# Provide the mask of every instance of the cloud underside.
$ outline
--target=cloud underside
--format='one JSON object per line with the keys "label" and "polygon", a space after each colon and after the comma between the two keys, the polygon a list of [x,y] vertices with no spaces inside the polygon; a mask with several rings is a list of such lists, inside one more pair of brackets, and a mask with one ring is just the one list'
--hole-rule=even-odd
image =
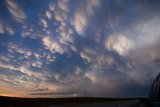
{"label": "cloud underside", "polygon": [[11,14],[14,19],[19,22],[23,22],[27,17],[25,13],[21,7],[15,2],[11,0],[6,0],[7,8],[8,10]]}
{"label": "cloud underside", "polygon": [[[160,33],[159,11],[157,11],[158,6],[156,2],[150,3],[145,0],[139,1],[121,1],[111,0],[107,1],[99,0],[84,0],[72,2],[73,1],[59,0],[56,2],[50,2],[47,4],[47,8],[42,9],[43,11],[36,14],[30,13],[35,19],[30,20],[29,12],[26,12],[24,7],[17,1],[6,0],[5,5],[14,23],[15,20],[16,25],[10,24],[6,21],[10,19],[4,20],[0,19],[0,70],[0,95],[7,95],[31,97],[36,96],[40,96],[45,97],[57,95],[58,96],[83,96],[86,89],[89,96],[107,97],[108,96],[122,97],[147,96],[150,85],[158,73],[158,69],[153,62],[156,59],[160,58],[160,51],[159,47]],[[132,90],[133,94],[130,93]]]}

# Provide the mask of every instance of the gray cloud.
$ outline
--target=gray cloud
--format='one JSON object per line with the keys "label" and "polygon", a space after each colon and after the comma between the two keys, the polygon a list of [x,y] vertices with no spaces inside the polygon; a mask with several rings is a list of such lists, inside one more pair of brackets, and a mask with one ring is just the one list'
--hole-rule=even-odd
{"label": "gray cloud", "polygon": [[12,15],[15,20],[22,23],[23,21],[24,23],[24,21],[27,17],[22,8],[14,1],[10,0],[6,0],[6,4],[8,5],[6,5],[9,11]]}
{"label": "gray cloud", "polygon": [[85,29],[86,30],[89,24],[89,21],[93,18],[95,14],[94,13],[94,8],[96,8],[100,6],[100,1],[98,0],[92,0],[84,1],[82,0],[77,7],[79,8],[77,9],[76,10],[74,14],[73,22],[72,22],[75,29],[79,35],[84,36],[85,36],[85,31],[86,33]]}
{"label": "gray cloud", "polygon": [[4,33],[4,27],[1,21],[0,23],[0,33]]}
{"label": "gray cloud", "polygon": [[57,52],[61,54],[64,53],[64,49],[62,47],[60,43],[55,40],[50,36],[47,36],[43,38],[43,42],[46,47],[46,49],[47,49],[54,53],[55,52]]}
{"label": "gray cloud", "polygon": [[30,93],[30,95],[43,95],[41,96],[48,95],[60,95],[64,96],[69,95],[74,95],[74,93],[59,93],[47,92],[43,93],[45,92],[41,93]]}
{"label": "gray cloud", "polygon": [[0,33],[3,34],[5,33],[11,36],[15,34],[15,30],[14,29],[11,25],[6,22],[2,20],[0,20]]}

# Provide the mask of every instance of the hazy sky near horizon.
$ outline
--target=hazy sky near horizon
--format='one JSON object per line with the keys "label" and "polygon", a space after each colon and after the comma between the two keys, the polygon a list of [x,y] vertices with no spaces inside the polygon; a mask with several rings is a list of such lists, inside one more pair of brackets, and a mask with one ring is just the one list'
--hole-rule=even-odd
{"label": "hazy sky near horizon", "polygon": [[156,59],[160,58],[160,0],[1,0],[0,7],[0,95],[26,97],[40,97],[71,96],[75,94],[80,96],[84,96],[84,90],[87,89],[87,96],[100,97],[141,97],[148,96],[149,90],[153,81],[160,70],[153,62]]}

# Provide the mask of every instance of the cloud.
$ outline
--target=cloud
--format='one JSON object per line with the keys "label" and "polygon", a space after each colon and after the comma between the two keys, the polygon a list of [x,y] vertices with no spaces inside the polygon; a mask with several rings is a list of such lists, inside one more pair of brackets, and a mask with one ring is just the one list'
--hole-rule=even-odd
{"label": "cloud", "polygon": [[48,26],[48,24],[46,20],[45,19],[41,19],[42,25],[43,23],[44,28],[47,28]]}
{"label": "cloud", "polygon": [[[14,96],[27,97],[31,97],[30,93],[41,92],[41,93],[44,92],[50,92],[51,90],[52,94],[54,91],[55,93],[61,91],[61,87],[57,85],[48,83],[44,81],[36,80],[35,78],[29,77],[25,75],[13,75],[15,76],[7,75],[8,76],[1,74],[0,77],[0,86],[1,90],[0,91],[0,95],[5,95],[12,96],[16,97]],[[45,87],[47,86],[48,88]]]}
{"label": "cloud", "polygon": [[78,10],[75,14],[74,20],[73,23],[74,27],[75,25],[75,30],[76,30],[78,34],[83,36],[85,32],[85,28],[87,25],[87,18],[85,17],[83,12],[79,11]]}
{"label": "cloud", "polygon": [[50,3],[49,5],[49,9],[52,11],[56,10],[55,9],[55,4],[54,3]]}
{"label": "cloud", "polygon": [[3,68],[16,71],[18,70],[18,68],[8,65],[7,65],[0,63],[0,67]]}
{"label": "cloud", "polygon": [[48,19],[51,19],[52,18],[52,14],[48,9],[46,12],[46,17],[47,15]]}
{"label": "cloud", "polygon": [[[75,37],[74,32],[75,34],[74,29],[68,21],[70,20],[69,9],[69,4],[68,6],[69,1],[66,1],[60,0],[55,3],[52,3],[52,1],[49,5],[49,9],[46,10],[45,14],[42,13],[40,17],[39,18],[41,25],[40,23],[41,28],[44,32],[46,35],[50,35],[51,40],[47,40],[48,36],[47,37],[43,36],[42,39],[43,43],[46,47],[48,46],[47,50],[48,49],[53,52],[53,50],[54,50],[59,53],[64,53],[64,51],[77,51],[76,47],[73,45],[75,45],[74,41]],[[49,42],[54,45],[50,46],[46,45],[49,44]],[[56,4],[58,5],[55,5]]]}
{"label": "cloud", "polygon": [[93,73],[89,72],[85,74],[86,77],[90,79],[92,83],[93,83],[97,82],[97,78],[95,74],[92,72]]}
{"label": "cloud", "polygon": [[154,59],[159,58],[160,49],[159,51],[158,47],[160,46],[159,42],[160,38],[160,33],[158,29],[159,27],[158,21],[159,17],[157,15],[155,16],[144,20],[138,19],[142,21],[136,21],[131,25],[120,33],[112,34],[108,37],[105,43],[105,45],[107,48],[117,52],[118,53],[123,56],[125,56],[127,57],[135,63],[142,64],[152,63]]}
{"label": "cloud", "polygon": [[6,4],[7,8],[12,15],[15,20],[21,23],[27,18],[26,14],[25,13],[21,7],[14,1],[10,0],[6,0],[6,2],[7,6]]}
{"label": "cloud", "polygon": [[0,86],[1,90],[0,91],[0,95],[5,96],[10,96],[17,97],[24,96],[25,97],[26,96],[24,91],[28,91],[27,90],[26,88],[19,87],[16,85],[14,79],[13,81],[13,77],[6,76],[1,74],[0,77],[1,78],[0,81]]}
{"label": "cloud", "polygon": [[126,81],[122,80],[126,77],[122,77],[121,78],[122,74],[114,74],[114,76],[111,76],[113,75],[109,73],[107,74],[95,72],[89,71],[91,72],[86,72],[85,75],[90,81],[90,85],[89,83],[86,87],[87,87],[88,94],[91,94],[93,96],[119,96],[119,95],[123,96],[124,93],[121,93],[121,89],[125,88],[124,83],[125,85],[129,84],[127,82],[129,81]]}
{"label": "cloud", "polygon": [[[18,25],[11,26],[12,23],[7,23],[8,19],[6,18],[7,21],[0,21],[0,32],[3,36],[4,32],[10,35],[17,35],[14,37],[4,37],[4,39],[0,39],[1,43],[0,46],[3,51],[0,56],[0,70],[1,68],[0,77],[0,87],[2,84],[7,88],[7,92],[3,89],[4,94],[13,92],[16,90],[8,90],[10,89],[17,89],[17,96],[19,90],[25,89],[21,94],[31,96],[45,96],[54,95],[57,93],[75,93],[83,95],[83,91],[87,88],[87,94],[93,96],[113,96],[111,97],[122,95],[135,96],[142,92],[141,96],[148,95],[141,90],[147,90],[158,73],[158,70],[151,61],[159,57],[160,50],[159,49],[159,33],[159,21],[158,10],[152,11],[159,8],[157,7],[152,7],[142,6],[143,2],[131,1],[118,1],[112,0],[108,1],[102,0],[83,0],[74,2],[67,0],[60,0],[48,3],[48,6],[44,5],[47,3],[41,3],[45,8],[40,9],[30,12],[30,8],[28,12],[32,17],[29,22],[25,21],[27,17],[25,13],[18,3],[25,3],[6,0],[6,4],[7,8],[14,19],[19,22],[25,22],[23,26],[16,24]],[[148,6],[152,5],[152,3],[147,3]],[[134,94],[131,95],[131,90]]]}
{"label": "cloud", "polygon": [[68,0],[60,0],[59,2],[58,0],[58,5],[62,11],[68,11]]}
{"label": "cloud", "polygon": [[33,61],[32,66],[35,67],[41,68],[42,66],[42,62],[38,61],[34,62]]}
{"label": "cloud", "polygon": [[90,48],[85,48],[81,53],[80,51],[80,56],[90,64],[91,68],[93,68],[95,70],[101,72],[99,71],[103,70],[101,71],[109,69],[113,64],[114,66],[115,61],[114,58],[107,53],[103,54],[103,51],[101,51],[97,49],[97,50]]}
{"label": "cloud", "polygon": [[23,57],[27,59],[32,56],[32,52],[30,50],[24,49],[15,44],[14,44],[11,42],[9,42],[8,45],[8,51],[15,53],[16,52],[21,54],[25,56]]}
{"label": "cloud", "polygon": [[[44,53],[37,51],[39,52],[34,52],[33,50],[27,49],[21,46],[21,47],[18,45],[14,44],[11,42],[9,42],[8,45],[8,50],[10,54],[10,56],[11,56],[13,57],[8,57],[12,63],[13,61],[14,63],[19,65],[26,64],[29,66],[38,67],[36,68],[41,68],[44,61],[45,61],[45,65],[47,63],[54,62],[55,60],[55,56],[49,52],[42,52]],[[16,54],[20,54],[19,55],[17,58]],[[4,60],[3,56],[2,54],[2,57]],[[14,62],[15,61],[17,62]]]}
{"label": "cloud", "polygon": [[13,27],[5,22],[5,21],[0,20],[0,33],[2,34],[6,33],[11,36],[15,34],[15,31]]}
{"label": "cloud", "polygon": [[159,24],[158,20],[160,19],[158,16],[156,16],[152,18],[141,22],[142,23],[138,23],[134,25],[133,26],[135,30],[138,34],[134,36],[138,37],[137,38],[135,41],[137,44],[138,42],[137,47],[147,47],[158,42],[159,42],[160,38],[160,32],[158,28],[160,27]]}
{"label": "cloud", "polygon": [[4,33],[4,27],[2,23],[1,22],[0,20],[0,33]]}
{"label": "cloud", "polygon": [[130,50],[134,48],[134,42],[133,42],[124,36],[120,34],[112,34],[112,36],[111,34],[109,38],[107,38],[106,42],[105,40],[105,45],[108,50],[112,50],[116,51],[119,55],[125,56],[128,52]]}
{"label": "cloud", "polygon": [[25,25],[22,27],[21,34],[22,37],[25,38],[38,39],[43,37],[42,33],[40,31],[39,33],[39,28],[36,26],[32,24],[30,25]]}
{"label": "cloud", "polygon": [[60,43],[59,43],[50,36],[47,36],[43,38],[43,43],[46,49],[47,49],[54,53],[56,52],[62,54],[64,53],[64,49],[62,48]]}
{"label": "cloud", "polygon": [[8,69],[14,71],[19,71],[29,76],[33,76],[38,77],[39,74],[35,72],[35,74],[33,71],[29,70],[27,66],[23,66],[17,67],[11,65],[7,65],[0,63],[0,68]]}
{"label": "cloud", "polygon": [[36,53],[34,53],[34,57],[35,56],[37,60],[41,58],[42,56],[40,54]]}
{"label": "cloud", "polygon": [[15,33],[15,32],[12,27],[7,27],[6,29],[9,35],[14,35]]}
{"label": "cloud", "polygon": [[42,92],[44,93],[40,92],[42,93],[30,93],[30,95],[44,95],[42,96],[47,95],[56,95],[67,96],[65,95],[73,96],[76,94],[72,93],[59,93],[47,92]]}
{"label": "cloud", "polygon": [[74,15],[73,22],[72,22],[75,29],[79,35],[84,36],[85,36],[85,32],[87,31],[85,31],[90,22],[88,21],[91,21],[95,14],[94,13],[94,9],[98,7],[99,5],[100,7],[100,1],[98,0],[92,0],[84,1],[82,0],[82,2],[78,4],[80,5],[76,6],[78,7],[75,12]]}
{"label": "cloud", "polygon": [[10,62],[10,58],[9,58],[6,56],[0,55],[0,60],[1,62],[5,61],[6,62]]}
{"label": "cloud", "polygon": [[43,89],[38,88],[40,89],[36,89],[33,91],[40,92],[44,92],[50,90],[47,88],[41,88]]}
{"label": "cloud", "polygon": [[[53,83],[48,82],[48,78],[46,78],[50,75],[51,75],[48,71],[47,75],[46,72],[40,72],[39,70],[39,72],[31,70],[28,66],[22,65],[18,67],[12,66],[13,65],[8,65],[1,63],[0,64],[0,69],[2,70],[6,69],[6,73],[7,72],[9,71],[11,73],[12,73],[12,75],[7,75],[2,73],[0,76],[0,77],[3,76],[3,78],[2,78],[6,85],[14,85],[12,86],[18,85],[19,89],[20,87],[25,88],[26,88],[28,89],[23,91],[25,92],[29,91],[34,92],[36,90],[44,89],[47,85],[47,89],[51,91],[55,91],[57,92],[62,90],[62,86],[59,84],[52,82]],[[23,73],[18,75],[15,73],[19,71]],[[14,75],[13,74],[13,73],[11,72],[15,72]]]}

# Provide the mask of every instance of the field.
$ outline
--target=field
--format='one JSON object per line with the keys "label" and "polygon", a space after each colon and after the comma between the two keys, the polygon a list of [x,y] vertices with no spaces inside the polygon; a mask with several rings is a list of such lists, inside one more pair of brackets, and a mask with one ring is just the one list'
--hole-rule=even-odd
{"label": "field", "polygon": [[148,107],[148,103],[147,98],[86,98],[80,97],[82,98],[76,97],[78,98],[20,98],[4,97],[0,97],[0,107]]}

